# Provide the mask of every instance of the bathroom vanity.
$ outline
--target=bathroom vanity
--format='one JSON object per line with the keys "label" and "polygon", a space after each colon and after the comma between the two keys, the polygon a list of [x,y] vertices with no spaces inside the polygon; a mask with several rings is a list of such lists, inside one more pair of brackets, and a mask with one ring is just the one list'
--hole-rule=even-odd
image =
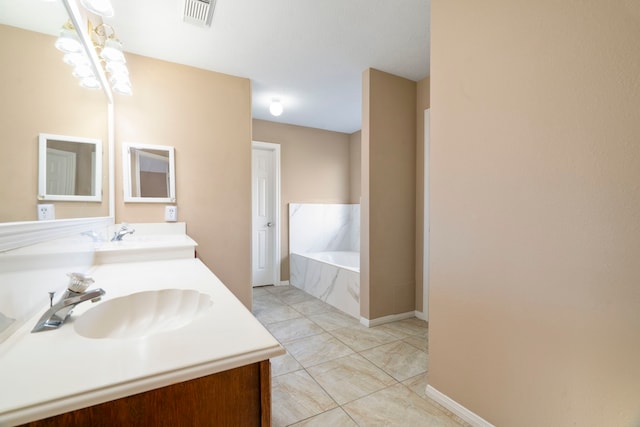
{"label": "bathroom vanity", "polygon": [[[63,327],[52,331],[29,333],[42,311],[29,320],[0,345],[0,426],[21,425],[45,426],[82,425],[100,426],[127,425],[270,425],[270,371],[269,358],[284,354],[284,349],[244,306],[202,262],[192,256],[185,258],[96,264],[87,271],[96,281],[90,288],[99,287],[107,291],[100,302],[79,304]],[[176,295],[197,293],[205,301],[196,312],[176,308],[156,295],[169,291]],[[139,312],[155,320],[144,326],[131,312]],[[132,303],[126,310],[117,303],[123,301]],[[162,317],[170,317],[171,322],[163,323]],[[102,311],[102,317],[93,315]]]}
{"label": "bathroom vanity", "polygon": [[48,426],[83,426],[102,427],[125,426],[180,426],[271,426],[270,379],[269,360],[256,363],[134,395],[24,424],[31,427]]}

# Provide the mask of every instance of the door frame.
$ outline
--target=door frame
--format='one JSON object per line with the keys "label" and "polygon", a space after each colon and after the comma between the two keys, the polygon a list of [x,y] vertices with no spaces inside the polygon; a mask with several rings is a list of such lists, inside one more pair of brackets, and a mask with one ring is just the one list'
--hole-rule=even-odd
{"label": "door frame", "polygon": [[430,253],[429,254],[430,247],[430,199],[430,108],[424,109],[424,196],[423,241],[423,314],[427,322],[429,318],[429,281],[430,271],[429,265]]}
{"label": "door frame", "polygon": [[[274,157],[274,190],[273,194],[274,218],[274,231],[273,248],[274,254],[273,258],[274,278],[274,285],[280,285],[281,279],[281,187],[281,149],[280,144],[258,141],[252,141],[252,177],[253,175],[253,150],[257,148],[259,149],[273,151]],[[252,219],[254,214],[253,210],[255,205],[253,198],[254,196],[253,185],[253,176],[252,178],[252,189],[251,193],[252,215]],[[252,221],[252,242],[251,257],[253,257],[254,250],[253,245],[253,219]],[[252,270],[252,278],[253,276],[253,258],[251,262]],[[253,282],[251,284],[253,289]]]}

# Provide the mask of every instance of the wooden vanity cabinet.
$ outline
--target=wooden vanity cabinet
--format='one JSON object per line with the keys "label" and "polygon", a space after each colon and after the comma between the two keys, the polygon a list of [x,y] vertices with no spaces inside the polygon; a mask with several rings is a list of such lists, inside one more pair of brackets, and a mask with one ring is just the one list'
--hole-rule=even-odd
{"label": "wooden vanity cabinet", "polygon": [[25,424],[25,426],[55,426],[60,427],[81,426],[102,427],[125,426],[138,426],[142,427],[157,426],[187,427],[202,426],[228,427],[271,426],[271,380],[269,359],[252,364],[130,396],[84,408]]}

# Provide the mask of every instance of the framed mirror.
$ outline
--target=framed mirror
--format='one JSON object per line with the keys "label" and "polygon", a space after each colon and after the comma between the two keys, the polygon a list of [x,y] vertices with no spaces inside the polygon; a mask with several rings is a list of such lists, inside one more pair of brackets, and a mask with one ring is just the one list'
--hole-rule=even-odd
{"label": "framed mirror", "polygon": [[99,202],[102,200],[102,140],[40,133],[39,138],[38,200],[89,201]]}
{"label": "framed mirror", "polygon": [[166,146],[131,143],[123,143],[123,170],[124,202],[163,203],[176,203],[175,186],[175,173],[174,148]]}

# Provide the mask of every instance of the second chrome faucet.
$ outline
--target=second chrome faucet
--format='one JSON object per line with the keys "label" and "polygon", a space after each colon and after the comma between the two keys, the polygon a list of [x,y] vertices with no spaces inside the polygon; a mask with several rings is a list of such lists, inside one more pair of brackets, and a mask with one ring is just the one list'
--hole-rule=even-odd
{"label": "second chrome faucet", "polygon": [[111,240],[112,241],[121,241],[125,235],[129,234],[133,234],[136,230],[134,228],[125,223],[121,227],[117,232],[115,232]]}

